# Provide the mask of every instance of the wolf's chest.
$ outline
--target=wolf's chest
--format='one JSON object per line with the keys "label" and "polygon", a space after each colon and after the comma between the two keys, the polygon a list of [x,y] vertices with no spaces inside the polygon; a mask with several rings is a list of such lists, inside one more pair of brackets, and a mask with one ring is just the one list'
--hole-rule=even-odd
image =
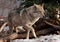
{"label": "wolf's chest", "polygon": [[31,26],[39,20],[39,18],[37,18],[27,23],[26,24]]}

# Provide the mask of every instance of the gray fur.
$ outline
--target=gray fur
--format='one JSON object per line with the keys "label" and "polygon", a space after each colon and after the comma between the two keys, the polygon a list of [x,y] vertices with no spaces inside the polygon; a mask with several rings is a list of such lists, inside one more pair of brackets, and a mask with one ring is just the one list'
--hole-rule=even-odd
{"label": "gray fur", "polygon": [[20,14],[16,13],[15,11],[11,12],[8,16],[8,20],[10,24],[11,27],[23,26],[26,30],[27,28],[28,33],[27,31],[27,38],[29,38],[29,33],[31,30],[35,38],[36,36],[35,31],[33,27],[31,26],[37,21],[38,21],[39,18],[43,18],[44,14],[44,10],[42,5],[38,5],[34,4],[33,6],[26,8],[20,11]]}

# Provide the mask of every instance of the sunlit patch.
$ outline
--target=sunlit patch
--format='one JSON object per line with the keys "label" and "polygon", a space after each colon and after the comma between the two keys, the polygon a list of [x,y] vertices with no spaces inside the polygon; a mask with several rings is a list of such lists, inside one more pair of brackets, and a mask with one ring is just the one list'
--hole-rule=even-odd
{"label": "sunlit patch", "polygon": [[58,15],[57,15],[58,19],[60,16]]}

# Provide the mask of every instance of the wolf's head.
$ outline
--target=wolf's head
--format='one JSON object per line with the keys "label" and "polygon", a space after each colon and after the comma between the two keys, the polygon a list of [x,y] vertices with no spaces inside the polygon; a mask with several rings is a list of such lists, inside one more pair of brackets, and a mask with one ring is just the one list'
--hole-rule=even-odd
{"label": "wolf's head", "polygon": [[35,12],[35,13],[39,13],[40,15],[44,16],[44,7],[43,9],[44,5],[45,4],[40,4],[42,5],[38,4],[40,5],[34,4]]}
{"label": "wolf's head", "polygon": [[35,4],[29,8],[28,9],[29,13],[35,17],[43,17],[44,15],[44,11],[43,4],[39,5]]}

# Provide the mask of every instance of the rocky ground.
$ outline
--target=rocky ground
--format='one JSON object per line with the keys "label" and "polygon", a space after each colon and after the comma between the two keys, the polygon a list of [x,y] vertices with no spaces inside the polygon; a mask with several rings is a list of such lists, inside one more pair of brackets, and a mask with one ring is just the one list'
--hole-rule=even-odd
{"label": "rocky ground", "polygon": [[60,35],[57,35],[53,34],[55,35],[50,35],[42,36],[38,38],[34,39],[18,39],[12,41],[14,42],[60,42]]}

